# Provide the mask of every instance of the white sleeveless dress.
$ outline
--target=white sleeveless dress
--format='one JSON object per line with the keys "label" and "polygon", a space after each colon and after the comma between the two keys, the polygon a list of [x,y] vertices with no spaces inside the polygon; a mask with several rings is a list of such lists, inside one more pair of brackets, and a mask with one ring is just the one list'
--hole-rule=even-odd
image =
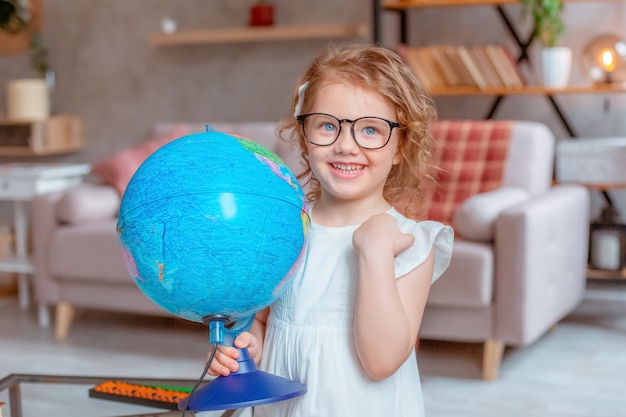
{"label": "white sleeveless dress", "polygon": [[[260,368],[271,373],[304,383],[308,390],[303,396],[271,404],[255,407],[254,417],[379,417],[384,416],[415,417],[424,416],[424,410],[419,373],[414,353],[391,377],[378,381],[371,380],[361,367],[354,347],[353,322],[357,276],[356,259],[352,245],[352,236],[358,225],[334,228],[313,224],[310,231],[310,241],[304,265],[291,286],[270,308],[263,355]],[[395,258],[395,278],[403,276],[423,263],[433,248],[435,253],[434,282],[449,265],[453,241],[453,232],[450,227],[434,221],[414,222],[392,209],[387,212],[395,218],[401,231],[415,235],[415,243]]]}

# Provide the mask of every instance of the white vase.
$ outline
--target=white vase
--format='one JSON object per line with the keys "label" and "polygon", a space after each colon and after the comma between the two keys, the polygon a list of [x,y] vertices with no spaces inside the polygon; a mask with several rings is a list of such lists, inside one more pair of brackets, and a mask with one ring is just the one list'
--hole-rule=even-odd
{"label": "white vase", "polygon": [[551,47],[542,49],[541,62],[543,85],[547,87],[556,88],[562,88],[568,85],[571,73],[572,51],[569,47]]}

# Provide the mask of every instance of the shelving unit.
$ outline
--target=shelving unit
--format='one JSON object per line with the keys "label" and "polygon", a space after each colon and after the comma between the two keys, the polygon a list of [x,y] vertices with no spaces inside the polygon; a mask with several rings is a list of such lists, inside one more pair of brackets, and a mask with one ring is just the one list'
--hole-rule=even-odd
{"label": "shelving unit", "polygon": [[157,46],[172,46],[252,42],[289,41],[322,39],[341,38],[356,38],[368,36],[368,27],[363,24],[328,24],[324,25],[267,26],[215,29],[182,30],[170,34],[162,33],[155,33],[150,36],[150,42]]}
{"label": "shelving unit", "polygon": [[[505,11],[506,6],[516,5],[521,6],[520,0],[377,0],[373,0],[373,19],[372,30],[375,43],[381,41],[381,12],[386,11],[398,13],[400,18],[399,33],[399,42],[408,44],[408,10],[429,7],[478,6],[490,6],[494,7],[509,33],[521,50],[516,60],[518,64],[529,59],[527,52],[533,40],[529,34],[524,40]],[[544,95],[551,103],[564,127],[572,137],[577,136],[555,99],[554,95],[569,94],[599,94],[622,93],[626,92],[626,87],[618,85],[586,85],[570,86],[560,89],[555,89],[532,85],[526,85],[519,88],[490,88],[480,89],[476,87],[447,87],[430,89],[431,94],[438,96],[450,96],[454,95],[469,96],[495,96],[495,99],[484,119],[491,119],[504,97],[515,95]],[[599,270],[589,267],[587,277],[591,279],[604,279],[621,280],[626,279],[626,268],[618,271]],[[609,189],[626,188],[626,184],[583,184],[588,188],[600,191],[609,205],[613,205],[608,193]],[[562,0],[567,3],[588,3],[594,0]],[[597,0],[604,2],[622,2],[625,0]]]}
{"label": "shelving unit", "polygon": [[[519,33],[503,7],[511,5],[521,6],[520,0],[380,0],[373,0],[373,35],[375,43],[381,41],[381,12],[386,11],[398,13],[400,18],[399,33],[399,39],[400,43],[408,44],[408,10],[429,7],[476,6],[490,6],[494,7],[509,33],[521,49],[517,59],[518,64],[529,59],[527,51],[533,40],[530,35],[524,40]],[[489,119],[493,118],[498,107],[506,96],[527,94],[532,95],[544,95],[550,102],[563,126],[572,137],[577,136],[554,97],[555,95],[562,94],[582,93],[586,94],[595,93],[613,93],[626,92],[626,88],[622,86],[571,86],[561,89],[550,89],[539,86],[526,86],[514,89],[506,88],[486,89],[482,90],[466,87],[456,88],[438,88],[430,90],[432,95],[491,95],[496,97],[484,118]],[[568,3],[587,3],[593,0],[562,0]],[[598,0],[604,2],[621,2],[624,0]]]}

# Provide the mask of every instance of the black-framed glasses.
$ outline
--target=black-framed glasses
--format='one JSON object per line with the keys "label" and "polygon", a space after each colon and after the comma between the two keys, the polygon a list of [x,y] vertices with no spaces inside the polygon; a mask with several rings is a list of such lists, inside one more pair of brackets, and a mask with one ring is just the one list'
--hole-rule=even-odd
{"label": "black-framed glasses", "polygon": [[305,139],[310,143],[319,146],[329,146],[336,142],[340,135],[343,123],[350,123],[352,137],[360,148],[371,150],[381,149],[389,142],[393,128],[398,128],[402,127],[400,123],[377,117],[361,117],[354,120],[346,119],[339,119],[332,115],[324,113],[310,113],[295,117],[302,126]]}

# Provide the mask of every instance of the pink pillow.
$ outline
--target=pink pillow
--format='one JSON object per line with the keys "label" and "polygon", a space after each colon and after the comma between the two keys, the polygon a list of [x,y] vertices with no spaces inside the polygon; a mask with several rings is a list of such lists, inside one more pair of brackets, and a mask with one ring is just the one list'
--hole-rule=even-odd
{"label": "pink pillow", "polygon": [[143,162],[146,159],[155,151],[162,146],[175,139],[179,138],[188,134],[188,130],[184,125],[180,125],[167,132],[153,137],[141,145],[121,151],[93,165],[92,172],[100,178],[103,182],[112,186],[122,195],[130,180],[135,172]]}

